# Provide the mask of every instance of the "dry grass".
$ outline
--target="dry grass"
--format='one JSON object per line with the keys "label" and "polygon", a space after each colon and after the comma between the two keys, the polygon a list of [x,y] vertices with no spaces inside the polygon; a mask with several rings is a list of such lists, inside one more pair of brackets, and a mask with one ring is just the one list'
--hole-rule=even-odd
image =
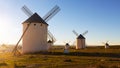
{"label": "dry grass", "polygon": [[119,45],[118,47],[112,47],[108,49],[104,49],[103,47],[91,47],[84,49],[79,50],[75,50],[74,47],[71,47],[70,49],[70,53],[68,54],[64,54],[63,52],[63,48],[65,48],[61,46],[61,47],[54,46],[52,50],[50,50],[47,52],[41,52],[34,54],[28,54],[20,56],[14,56],[10,53],[9,52],[5,53],[1,53],[0,56],[0,68],[120,68],[120,49]]}

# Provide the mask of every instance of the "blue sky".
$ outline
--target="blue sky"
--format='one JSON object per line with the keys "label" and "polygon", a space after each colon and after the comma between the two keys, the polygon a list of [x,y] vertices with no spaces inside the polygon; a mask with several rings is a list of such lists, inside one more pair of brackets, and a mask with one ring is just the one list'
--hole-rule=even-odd
{"label": "blue sky", "polygon": [[66,42],[71,41],[71,45],[76,38],[76,37],[72,32],[73,29],[80,34],[87,30],[89,31],[88,34],[85,35],[86,39],[86,43],[89,45],[99,45],[103,44],[101,42],[109,41],[111,45],[112,44],[120,44],[120,33],[119,29],[120,21],[120,0],[0,0],[0,44],[6,43],[7,44],[16,44],[22,34],[22,22],[26,20],[28,18],[23,12],[21,9],[22,6],[25,5],[33,12],[36,12],[42,17],[52,8],[56,5],[58,5],[61,9],[61,11],[57,14],[49,21],[48,20],[49,27],[48,27],[49,29],[53,34],[57,40],[56,44],[65,44],[62,42]]}

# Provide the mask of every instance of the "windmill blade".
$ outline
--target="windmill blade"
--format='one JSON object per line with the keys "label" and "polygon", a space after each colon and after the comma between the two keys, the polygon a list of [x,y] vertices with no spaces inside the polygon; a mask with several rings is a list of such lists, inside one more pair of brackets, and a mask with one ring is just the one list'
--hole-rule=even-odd
{"label": "windmill blade", "polygon": [[64,41],[63,41],[64,44],[68,43]]}
{"label": "windmill blade", "polygon": [[102,44],[105,44],[109,42],[110,41],[105,41],[107,42],[102,42]]}
{"label": "windmill blade", "polygon": [[53,43],[53,39],[52,36],[48,33],[47,35],[48,39],[52,41]]}
{"label": "windmill blade", "polygon": [[57,5],[53,7],[43,18],[43,19],[46,23],[48,21],[60,11],[60,9]]}
{"label": "windmill blade", "polygon": [[83,36],[87,34],[88,32],[88,30],[87,30],[83,33],[82,34]]}
{"label": "windmill blade", "polygon": [[79,35],[75,30],[71,31],[77,36],[79,36]]}
{"label": "windmill blade", "polygon": [[69,43],[72,41],[63,41],[63,43],[66,43],[64,44]]}
{"label": "windmill blade", "polygon": [[72,45],[75,45],[76,43],[76,41],[73,41]]}
{"label": "windmill blade", "polygon": [[109,41],[106,41],[107,44]]}
{"label": "windmill blade", "polygon": [[68,41],[69,44],[71,41]]}
{"label": "windmill blade", "polygon": [[52,33],[48,30],[48,38],[50,38],[51,39],[53,43],[57,41],[56,40]]}
{"label": "windmill blade", "polygon": [[102,42],[102,44],[107,44],[104,42]]}
{"label": "windmill blade", "polygon": [[33,15],[33,13],[30,9],[29,10],[25,4],[21,9],[22,9],[25,14],[29,17]]}
{"label": "windmill blade", "polygon": [[50,40],[54,43],[56,41],[49,33],[48,36],[49,40]]}

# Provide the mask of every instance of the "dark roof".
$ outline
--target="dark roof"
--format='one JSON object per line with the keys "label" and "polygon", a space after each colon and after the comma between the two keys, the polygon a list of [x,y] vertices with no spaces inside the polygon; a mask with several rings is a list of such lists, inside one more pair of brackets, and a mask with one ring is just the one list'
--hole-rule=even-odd
{"label": "dark roof", "polygon": [[22,23],[34,23],[32,22],[37,23],[41,23],[49,25],[36,13],[35,13],[25,21]]}
{"label": "dark roof", "polygon": [[48,43],[52,43],[52,41],[50,40],[48,40]]}
{"label": "dark roof", "polygon": [[69,43],[66,43],[66,46],[69,46]]}
{"label": "dark roof", "polygon": [[85,37],[84,36],[80,34],[77,38],[78,39],[85,39]]}

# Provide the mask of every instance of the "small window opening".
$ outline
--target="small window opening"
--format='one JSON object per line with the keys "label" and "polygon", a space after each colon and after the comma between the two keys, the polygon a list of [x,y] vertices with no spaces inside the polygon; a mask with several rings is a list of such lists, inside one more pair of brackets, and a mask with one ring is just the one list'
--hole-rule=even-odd
{"label": "small window opening", "polygon": [[36,26],[36,24],[33,25]]}
{"label": "small window opening", "polygon": [[41,25],[42,27],[42,24]]}
{"label": "small window opening", "polygon": [[26,25],[29,26],[29,24]]}

